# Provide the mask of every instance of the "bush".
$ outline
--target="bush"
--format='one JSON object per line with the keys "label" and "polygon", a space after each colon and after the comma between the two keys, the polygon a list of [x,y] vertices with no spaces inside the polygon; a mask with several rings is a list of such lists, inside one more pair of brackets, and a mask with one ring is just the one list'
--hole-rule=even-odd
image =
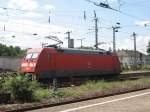
{"label": "bush", "polygon": [[23,102],[29,101],[33,101],[37,99],[34,95],[35,95],[35,91],[39,89],[40,87],[39,83],[38,83],[35,81],[30,81],[26,78],[21,76],[16,77],[6,78],[4,83],[3,86],[4,90],[5,90],[11,93],[11,96],[13,100],[15,100]]}

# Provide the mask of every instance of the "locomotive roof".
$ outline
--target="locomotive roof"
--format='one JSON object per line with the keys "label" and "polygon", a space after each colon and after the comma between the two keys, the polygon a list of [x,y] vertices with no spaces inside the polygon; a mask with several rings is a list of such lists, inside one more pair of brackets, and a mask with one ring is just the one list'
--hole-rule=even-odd
{"label": "locomotive roof", "polygon": [[62,52],[68,54],[94,54],[98,55],[99,54],[105,54],[107,55],[110,54],[108,55],[112,54],[110,51],[106,51],[102,49],[98,50],[93,50],[85,49],[81,49],[67,48],[57,48],[58,53],[59,52]]}
{"label": "locomotive roof", "polygon": [[42,50],[42,48],[29,48],[27,51],[28,53],[33,52],[41,52]]}

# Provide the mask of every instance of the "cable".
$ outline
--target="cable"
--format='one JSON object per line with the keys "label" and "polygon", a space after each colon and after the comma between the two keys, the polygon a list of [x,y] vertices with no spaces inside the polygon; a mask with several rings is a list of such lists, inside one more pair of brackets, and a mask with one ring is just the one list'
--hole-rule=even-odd
{"label": "cable", "polygon": [[124,0],[125,4],[134,5],[138,5],[142,3],[146,3],[150,1],[148,0],[141,0],[143,1],[133,2],[125,2]]}
{"label": "cable", "polygon": [[[132,15],[128,14],[124,12],[120,12],[121,14],[131,17],[131,18],[138,19],[138,20],[144,20],[140,18],[138,18]],[[5,7],[0,7],[0,8],[2,8],[2,9],[7,10],[7,9],[12,9],[12,8],[5,8]],[[112,23],[112,21],[108,21],[108,20],[101,18],[100,19],[103,19],[104,21],[107,21],[107,22]],[[26,11],[27,10],[13,9],[13,10]],[[83,19],[83,17],[79,16],[77,18],[79,19]],[[75,18],[69,15],[66,15],[69,16],[69,17],[74,18]],[[10,18],[9,15],[7,14],[7,17]],[[30,12],[30,10],[26,12]],[[61,19],[63,16],[61,16]],[[26,24],[27,26],[28,24]],[[7,12],[8,13],[8,12]],[[57,22],[58,23],[58,22]],[[19,24],[20,24],[20,23]],[[25,25],[25,24],[24,25]]]}
{"label": "cable", "polygon": [[144,19],[137,17],[134,16],[125,12],[119,10],[119,11],[115,9],[111,8],[109,4],[101,3],[103,2],[97,3],[96,2],[89,0],[85,0],[92,3],[96,6],[104,8],[113,10],[117,12],[127,16],[138,20],[144,20]]}
{"label": "cable", "polygon": [[134,19],[143,21],[145,19],[137,17],[124,12],[119,12],[124,15],[125,15]]}
{"label": "cable", "polygon": [[[16,11],[21,11],[21,12],[38,12],[38,13],[44,13],[45,11],[40,11],[40,10],[37,10],[35,11],[35,10],[22,10],[22,9],[18,9],[17,8],[15,9],[15,8],[8,8],[8,7],[3,7],[3,6],[0,6],[1,9],[3,9],[3,10],[16,10]],[[64,10],[64,9],[55,9],[55,10],[53,10],[53,12],[65,12],[66,13],[66,12],[83,12],[86,11],[83,9],[82,11],[81,9],[71,9],[71,10]],[[48,14],[49,12],[47,9],[46,14]],[[87,10],[86,10],[87,11]],[[90,10],[89,11],[90,11]]]}

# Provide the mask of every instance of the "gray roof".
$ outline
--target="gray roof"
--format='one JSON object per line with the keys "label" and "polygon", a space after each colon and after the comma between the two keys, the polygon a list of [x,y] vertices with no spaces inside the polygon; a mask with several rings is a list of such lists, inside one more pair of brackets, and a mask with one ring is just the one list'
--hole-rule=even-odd
{"label": "gray roof", "polygon": [[98,55],[103,54],[108,55],[113,54],[111,52],[103,50],[104,49],[96,50],[82,49],[66,48],[58,48],[57,50],[58,52],[62,52],[68,54],[89,54]]}

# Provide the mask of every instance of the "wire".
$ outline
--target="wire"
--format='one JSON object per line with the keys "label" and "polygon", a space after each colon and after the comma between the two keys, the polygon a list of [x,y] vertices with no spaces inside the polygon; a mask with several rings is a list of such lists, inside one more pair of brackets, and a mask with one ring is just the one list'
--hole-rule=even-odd
{"label": "wire", "polygon": [[[43,11],[40,11],[38,10],[39,11],[35,10],[37,11],[31,10],[25,10],[19,9],[11,8],[0,6],[1,9],[6,10],[14,10],[24,12],[36,12],[43,13]],[[47,10],[47,15],[49,13]]]}
{"label": "wire", "polygon": [[[85,0],[92,3],[97,6],[104,8],[109,9],[116,11],[117,11],[117,12],[132,18],[139,20],[145,20],[142,18],[140,18],[127,13],[119,10],[113,9],[108,5],[110,4],[106,4],[101,2],[99,4],[95,2],[90,0]],[[101,6],[101,4],[102,4],[102,5]]]}
{"label": "wire", "polygon": [[124,15],[125,15],[134,19],[143,21],[145,19],[137,17],[129,14],[125,12],[119,12]]}
{"label": "wire", "polygon": [[[3,6],[0,6],[1,9],[3,9],[3,10],[16,10],[16,11],[20,11],[20,12],[37,12],[37,13],[44,13],[45,11],[37,10],[35,11],[35,10],[22,10],[22,9],[18,9],[18,8],[15,9],[15,8],[8,8],[8,7],[3,7]],[[64,10],[64,9],[55,9],[55,10],[53,10],[54,12],[65,12],[66,13],[66,12],[84,12],[85,10],[83,9],[82,11],[81,9],[71,9],[71,10]],[[48,14],[49,13],[49,10],[46,11],[46,14]],[[86,10],[87,11],[87,10]],[[90,11],[90,10],[89,11]]]}
{"label": "wire", "polygon": [[141,0],[143,1],[133,2],[125,2],[124,0],[125,4],[134,5],[139,5],[140,4],[149,2],[149,0]]}
{"label": "wire", "polygon": [[[6,17],[10,18],[10,15],[8,14],[8,10],[15,10],[25,12],[38,12],[43,13],[43,11],[39,11],[25,10],[17,9],[2,7],[0,7],[2,9],[7,10],[7,14]],[[135,19],[142,20],[144,20],[138,17],[136,17],[127,13],[123,12],[119,12],[122,14]],[[112,23],[112,21],[109,21],[103,18],[99,18],[110,23]],[[77,26],[79,27],[83,27],[86,28],[86,26],[83,26],[79,25],[79,22]],[[76,18],[78,19],[82,19],[84,18],[80,16],[78,17]],[[70,10],[70,12],[74,11],[78,11],[77,12],[82,10]],[[22,25],[29,25],[31,24],[22,23]],[[60,11],[64,12],[66,10],[56,10],[58,11],[62,12]],[[128,27],[137,27],[135,26],[125,26]],[[21,24],[16,22],[15,22],[16,24]],[[44,28],[49,28],[47,26]],[[46,14],[48,15],[48,11]],[[75,18],[73,17],[71,16],[71,18]],[[66,15],[69,16],[70,18],[70,15]],[[14,23],[14,22],[10,22],[13,23]],[[39,26],[38,24],[37,26]],[[69,12],[69,11],[68,10],[68,12]],[[63,14],[62,13],[62,15],[63,15]],[[61,17],[62,17],[62,16],[61,15]],[[36,24],[35,23],[35,25],[36,25]],[[74,25],[75,25],[75,24],[74,23]],[[43,25],[43,27],[44,27],[44,26]],[[124,27],[124,26],[123,25],[123,27]],[[101,28],[102,28],[102,27],[101,26]]]}
{"label": "wire", "polygon": [[[35,12],[35,11],[29,10],[13,9],[13,8],[0,7],[2,9],[6,10],[10,10],[11,9],[12,10],[16,10],[26,12]],[[128,14],[124,12],[119,12],[122,14],[135,19],[142,20],[144,20],[138,17],[136,17],[132,15]],[[65,13],[65,17],[68,16],[70,18],[76,18],[74,17],[72,15],[70,16],[71,15],[66,15]],[[105,21],[108,21],[106,22],[112,23],[112,21],[109,21],[105,19],[101,18],[102,19]],[[83,19],[84,18],[80,16],[76,17],[79,19]],[[9,11],[7,11],[7,15],[8,19],[10,18],[8,12]],[[44,13],[41,11],[36,11],[37,12]],[[62,14],[63,16],[59,16],[62,18],[64,16],[64,14]],[[48,15],[50,13],[47,12],[46,14]],[[82,11],[80,10],[79,10],[77,11]],[[71,10],[70,9],[70,11],[71,11]],[[60,15],[60,14],[59,13],[59,15]],[[88,21],[89,21],[89,20],[88,19]],[[58,23],[58,22],[57,21],[57,23]],[[19,22],[19,24],[20,24],[20,23]],[[24,23],[24,25],[25,25],[25,24]]]}

